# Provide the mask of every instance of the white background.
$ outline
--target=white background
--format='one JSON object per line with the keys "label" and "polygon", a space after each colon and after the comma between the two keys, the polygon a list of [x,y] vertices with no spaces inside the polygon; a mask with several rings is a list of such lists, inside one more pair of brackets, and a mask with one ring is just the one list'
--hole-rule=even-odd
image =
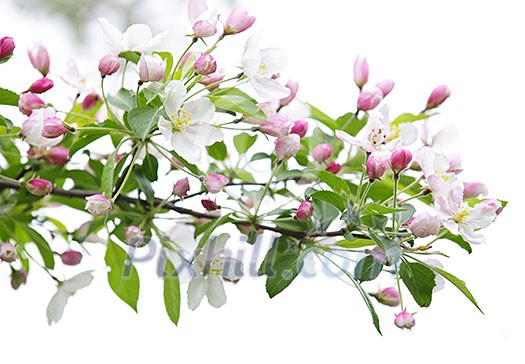
{"label": "white background", "polygon": [[[227,288],[228,303],[218,311],[204,304],[194,313],[184,306],[179,327],[174,327],[163,312],[161,281],[156,278],[153,265],[139,267],[142,285],[138,316],[109,290],[103,269],[97,269],[95,283],[72,298],[60,324],[47,327],[45,308],[54,291],[53,283],[34,268],[28,285],[13,293],[8,284],[8,270],[0,266],[1,351],[2,362],[17,358],[21,362],[91,363],[95,360],[133,363],[158,360],[173,362],[189,359],[199,363],[208,361],[240,363],[358,361],[382,362],[387,360],[436,363],[459,358],[475,362],[519,363],[523,337],[523,259],[525,252],[519,206],[523,204],[523,142],[525,134],[522,106],[525,58],[523,52],[524,25],[519,1],[439,1],[267,1],[243,2],[257,17],[257,29],[264,29],[265,45],[284,47],[290,55],[285,77],[292,77],[301,83],[300,96],[333,116],[354,110],[356,94],[352,81],[352,67],[355,56],[362,53],[369,59],[372,83],[391,77],[397,85],[388,99],[393,114],[420,111],[433,87],[443,83],[448,84],[453,94],[442,108],[436,123],[457,125],[461,133],[452,150],[463,154],[464,180],[486,182],[492,195],[511,202],[495,225],[486,230],[487,245],[475,246],[472,256],[443,242],[442,249],[454,256],[444,263],[446,268],[466,281],[484,311],[482,316],[452,285],[435,295],[430,309],[417,309],[417,323],[412,331],[401,331],[392,325],[395,309],[379,308],[384,336],[376,334],[365,307],[355,291],[334,278],[303,279],[296,281],[282,294],[273,300],[267,298],[263,280],[248,279]],[[18,13],[3,2],[0,6],[0,36],[11,34],[17,42],[17,56],[23,59],[25,50],[35,39],[44,41],[59,63],[68,38],[57,29],[64,29],[50,18]],[[176,16],[178,24],[152,18],[150,24],[155,31],[167,29],[177,35],[189,29],[185,16]],[[89,267],[103,267],[100,248],[94,247],[92,258],[86,258]],[[100,44],[92,46],[93,70],[104,49]],[[93,25],[91,39],[103,39],[97,27]],[[15,75],[1,72],[2,80],[14,81]],[[64,271],[67,277],[78,272],[74,267]],[[174,41],[177,51],[183,50],[184,43]]]}

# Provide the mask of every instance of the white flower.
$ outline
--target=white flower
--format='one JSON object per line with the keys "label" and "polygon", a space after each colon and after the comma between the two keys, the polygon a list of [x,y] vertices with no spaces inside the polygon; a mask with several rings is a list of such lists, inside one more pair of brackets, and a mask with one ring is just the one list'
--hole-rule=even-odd
{"label": "white flower", "polygon": [[105,41],[116,51],[120,52],[123,51],[133,51],[142,52],[150,50],[159,43],[166,37],[167,32],[160,33],[154,36],[153,35],[150,27],[144,24],[134,24],[128,27],[124,33],[123,33],[105,18],[99,18],[99,21],[102,27]]}
{"label": "white flower", "polygon": [[248,78],[249,83],[260,96],[268,100],[273,100],[285,98],[290,95],[290,90],[274,79],[274,76],[278,76],[287,63],[287,56],[284,50],[276,48],[258,49],[258,45],[260,36],[257,33],[249,38],[246,44],[245,51],[242,57],[242,66],[245,74]]}
{"label": "white flower", "polygon": [[194,260],[195,275],[190,282],[188,288],[188,305],[191,310],[195,310],[200,305],[202,298],[206,295],[210,305],[217,308],[220,307],[226,303],[226,296],[223,285],[223,279],[235,282],[239,280],[242,274],[242,263],[235,259],[221,256],[224,250],[225,245],[230,236],[227,234],[221,234],[206,245],[204,249]]}
{"label": "white flower", "polygon": [[190,0],[188,4],[188,16],[192,25],[193,30],[195,36],[201,38],[213,36],[217,32],[216,25],[219,17],[215,9],[209,9],[205,0]]}
{"label": "white flower", "polygon": [[222,132],[208,123],[213,117],[215,112],[215,108],[211,101],[206,98],[202,98],[183,104],[186,94],[186,89],[182,82],[178,81],[170,81],[165,88],[165,93],[164,108],[168,116],[168,120],[161,116],[159,119],[159,128],[165,138],[170,142],[174,149],[179,155],[190,163],[196,163],[200,160],[201,150],[201,146],[209,146],[224,139]]}
{"label": "white flower", "polygon": [[[433,293],[435,293],[443,289],[445,284],[445,281],[443,277],[437,273],[435,275],[435,282],[436,284],[433,289]],[[426,259],[425,262],[429,265],[442,269],[445,267],[441,264],[441,262],[435,259]]]}
{"label": "white flower", "polygon": [[64,309],[68,301],[69,297],[75,294],[77,290],[87,287],[92,282],[93,278],[91,271],[86,271],[74,276],[70,279],[66,280],[58,286],[57,291],[50,301],[46,312],[49,326],[53,323],[58,323],[62,317]]}
{"label": "white flower", "polygon": [[75,61],[70,59],[66,64],[66,70],[61,77],[63,81],[77,90],[77,93],[82,93],[91,88],[87,85],[86,76],[82,74],[79,70],[77,65]]}
{"label": "white flower", "polygon": [[41,135],[45,119],[55,117],[56,113],[55,109],[51,107],[46,108],[35,109],[29,118],[25,120],[22,126],[21,130],[21,134],[26,142],[34,146],[41,147],[49,147],[54,146],[59,143],[63,139],[63,135],[55,138],[46,138]]}
{"label": "white flower", "polygon": [[421,127],[420,134],[420,138],[422,142],[425,146],[434,147],[439,147],[444,148],[448,146],[457,136],[459,134],[459,130],[455,126],[451,125],[446,126],[442,128],[438,133],[433,134],[430,128],[429,121],[428,119],[425,119]]}
{"label": "white flower", "polygon": [[466,241],[470,243],[477,244],[484,243],[484,236],[477,231],[488,226],[496,219],[496,213],[494,208],[488,205],[479,203],[472,207],[463,201],[463,183],[458,180],[452,184],[448,190],[440,194],[434,196],[437,209],[443,224],[452,234],[459,235]]}
{"label": "white flower", "polygon": [[425,146],[416,152],[415,156],[415,160],[421,168],[426,180],[429,184],[434,195],[441,194],[447,194],[450,189],[450,186],[456,182],[457,180],[456,174],[450,172],[450,162],[447,156],[436,149]]}

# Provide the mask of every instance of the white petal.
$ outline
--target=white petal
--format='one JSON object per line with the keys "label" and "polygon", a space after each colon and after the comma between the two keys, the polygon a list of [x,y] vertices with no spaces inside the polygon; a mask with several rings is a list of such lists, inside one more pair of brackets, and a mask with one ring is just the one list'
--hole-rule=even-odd
{"label": "white petal", "polygon": [[417,127],[410,123],[404,123],[399,126],[400,128],[400,134],[399,136],[401,140],[403,145],[409,145],[415,142],[417,138],[418,132],[418,131]]}
{"label": "white petal", "polygon": [[81,273],[80,273],[65,281],[59,289],[67,293],[73,293],[80,289],[84,288],[90,285],[94,278],[91,271],[86,271]]}
{"label": "white petal", "polygon": [[68,301],[69,294],[59,289],[51,299],[47,307],[46,313],[49,326],[53,323],[58,323],[62,317],[64,309]]}
{"label": "white petal", "polygon": [[245,51],[249,49],[257,49],[260,42],[262,37],[262,33],[261,32],[257,32],[253,34],[246,40],[245,47]]}
{"label": "white petal", "polygon": [[213,117],[215,113],[215,107],[211,101],[208,98],[202,97],[198,99],[185,104],[183,108],[188,114],[192,123],[206,122],[210,121]]}
{"label": "white petal", "polygon": [[166,112],[169,118],[174,119],[178,114],[180,107],[181,107],[187,92],[185,86],[181,81],[170,81],[165,87],[164,91],[165,93],[165,100],[163,104]]}
{"label": "white petal", "polygon": [[103,34],[105,40],[110,46],[116,50],[123,50],[124,43],[123,40],[123,35],[121,31],[113,25],[105,18],[99,18],[99,22],[102,26]]}
{"label": "white petal", "polygon": [[195,310],[200,304],[205,293],[207,292],[209,283],[207,278],[206,279],[200,275],[196,275],[198,276],[193,277],[189,284],[188,289],[188,306],[191,310]]}
{"label": "white petal", "polygon": [[276,80],[259,76],[255,74],[251,80],[250,84],[258,94],[262,97],[267,100],[271,100],[280,99],[287,97],[290,93],[290,89],[289,89],[282,85]]}
{"label": "white petal", "polygon": [[148,43],[146,47],[147,50],[151,49],[157,45],[162,41],[165,39],[168,34],[168,32],[161,32],[153,37]]}
{"label": "white petal", "polygon": [[192,138],[193,142],[199,145],[209,146],[219,141],[222,141],[224,138],[222,131],[208,124],[204,123],[198,123],[189,126],[183,134],[187,134],[187,137]]}
{"label": "white petal", "polygon": [[167,120],[161,115],[159,118],[158,127],[162,134],[167,140],[171,142],[172,141],[173,131],[172,125],[171,121]]}
{"label": "white petal", "polygon": [[480,244],[485,243],[485,239],[483,235],[482,234],[477,232],[466,226],[460,224],[459,229],[459,233],[463,238],[466,241],[473,244]]}
{"label": "white petal", "polygon": [[147,47],[153,36],[150,27],[144,24],[133,24],[127,28],[123,35],[123,41],[125,49],[123,50],[131,50],[141,52],[148,50]]}
{"label": "white petal", "polygon": [[196,142],[193,135],[188,134],[188,132],[176,132],[172,134],[171,143],[176,153],[177,153],[188,162],[194,164],[200,161],[201,151],[201,147]]}
{"label": "white petal", "polygon": [[208,276],[208,285],[206,294],[210,305],[216,308],[223,306],[226,302],[226,296],[222,280],[218,277],[212,276]]}
{"label": "white petal", "polygon": [[442,221],[444,227],[448,230],[453,234],[456,235],[459,233],[460,227],[457,223],[452,220],[448,219]]}
{"label": "white petal", "polygon": [[433,141],[433,145],[438,145],[441,147],[446,147],[456,138],[459,133],[459,130],[453,125],[449,125],[444,127],[434,136]]}
{"label": "white petal", "polygon": [[288,59],[286,52],[282,49],[278,48],[269,48],[260,50],[261,58],[261,63],[266,66],[265,72],[266,71],[269,78],[271,75],[280,73],[287,63]]}
{"label": "white petal", "polygon": [[261,55],[259,51],[255,49],[250,48],[244,52],[241,60],[244,73],[249,77],[253,76],[257,73],[259,66],[261,63]]}
{"label": "white petal", "polygon": [[192,25],[193,25],[199,16],[205,12],[208,8],[205,0],[190,0],[188,4],[188,16]]}
{"label": "white petal", "polygon": [[195,228],[189,225],[183,224],[176,224],[166,231],[166,236],[179,248],[184,252],[192,254],[196,246],[196,242],[194,238],[193,239]]}
{"label": "white petal", "polygon": [[467,222],[470,226],[475,229],[480,228],[486,228],[495,220],[496,216],[495,210],[491,207],[487,205],[477,203],[469,212]]}

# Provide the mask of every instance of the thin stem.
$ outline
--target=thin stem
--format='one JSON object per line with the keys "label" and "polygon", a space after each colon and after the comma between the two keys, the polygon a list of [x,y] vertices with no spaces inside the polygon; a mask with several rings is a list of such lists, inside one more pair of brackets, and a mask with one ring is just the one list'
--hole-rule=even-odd
{"label": "thin stem", "polygon": [[0,174],[0,179],[2,179],[18,185],[21,185],[19,181],[10,177],[5,176]]}
{"label": "thin stem", "polygon": [[164,150],[169,153],[169,151],[165,148],[155,143],[150,142],[152,143],[150,144],[165,158],[169,161],[171,165],[184,172],[196,178],[198,178],[201,176],[198,176],[186,169],[181,169],[181,167],[173,161],[171,157],[166,155],[163,150]]}
{"label": "thin stem", "polygon": [[[111,109],[108,102],[105,91],[104,84],[105,77],[102,77],[101,80],[101,90],[102,96],[104,100],[105,105],[108,113],[111,118],[112,119],[122,125],[123,125],[121,121],[120,120],[116,118]],[[124,75],[126,64],[127,66],[127,60],[124,67],[123,75],[123,79],[124,79]]]}
{"label": "thin stem", "polygon": [[193,37],[191,42],[186,49],[182,53],[174,67],[170,76],[169,75],[169,79],[174,80],[175,78],[176,73],[177,69],[182,61],[182,60],[192,47],[198,40],[198,38],[197,37]]}
{"label": "thin stem", "polygon": [[224,39],[225,35],[223,34],[222,34],[211,47],[207,50],[206,51],[206,52],[204,53],[209,54],[217,47],[219,42],[223,39]]}
{"label": "thin stem", "polygon": [[397,262],[395,265],[395,270],[397,286],[400,300],[401,311],[404,311],[404,306],[402,297],[402,293],[400,284],[400,280]]}
{"label": "thin stem", "polygon": [[57,113],[62,113],[68,115],[74,116],[75,117],[82,118],[88,120],[95,121],[93,122],[98,122],[98,119],[94,117],[88,116],[86,115],[73,112],[67,111],[56,110]]}
{"label": "thin stem", "polygon": [[[398,183],[399,177],[396,172],[395,174],[394,172],[393,178],[394,182],[393,195],[393,208],[396,209],[398,203],[397,199],[398,191]],[[397,232],[396,227],[397,229],[396,222],[396,211],[393,212],[392,226],[392,230],[393,232]]]}
{"label": "thin stem", "polygon": [[[402,189],[398,192],[400,194],[405,192],[410,189],[417,184],[424,178],[422,177],[420,177]],[[383,201],[385,203],[393,199],[393,196],[390,196],[389,198]]]}
{"label": "thin stem", "polygon": [[271,185],[272,180],[281,164],[280,162],[277,162],[272,170],[271,175],[263,190],[263,192],[257,204],[254,215],[254,221],[257,217],[257,215],[260,208],[263,200],[265,196],[269,189],[270,183]]}
{"label": "thin stem", "polygon": [[74,131],[92,131],[90,130],[97,131],[106,131],[112,133],[121,133],[131,135],[133,134],[128,130],[120,129],[109,128],[105,127],[79,127],[74,129],[76,130]]}
{"label": "thin stem", "polygon": [[140,152],[142,145],[140,145],[136,150],[133,155],[133,157],[128,169],[121,184],[116,192],[111,199],[111,202],[114,203],[119,196],[123,189],[133,170],[134,164]]}
{"label": "thin stem", "polygon": [[124,84],[126,72],[127,66],[129,61],[127,59],[124,64],[124,66],[122,70],[121,88],[121,89],[124,88]]}
{"label": "thin stem", "polygon": [[190,99],[200,93],[204,91],[219,85],[226,82],[233,80],[239,79],[242,77],[243,73],[241,73],[236,76],[226,79],[222,80],[212,83],[197,91],[189,96],[185,98],[185,102],[186,101]]}
{"label": "thin stem", "polygon": [[361,175],[359,185],[356,194],[356,200],[359,200],[362,186],[364,180],[364,176],[366,171],[366,160],[362,165]]}

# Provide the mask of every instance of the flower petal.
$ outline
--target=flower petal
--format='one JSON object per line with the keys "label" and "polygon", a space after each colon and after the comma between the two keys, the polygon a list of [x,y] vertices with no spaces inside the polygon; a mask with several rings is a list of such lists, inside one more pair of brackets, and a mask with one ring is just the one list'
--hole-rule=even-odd
{"label": "flower petal", "polygon": [[219,141],[222,141],[224,138],[222,131],[208,124],[204,123],[197,123],[189,126],[184,134],[187,134],[187,137],[192,138],[193,141],[199,145],[209,146]]}
{"label": "flower petal", "polygon": [[473,207],[469,212],[469,216],[467,222],[471,227],[475,229],[480,228],[486,228],[494,221],[496,217],[496,213],[493,207],[483,204],[479,203]]}
{"label": "flower petal", "polygon": [[186,132],[174,132],[171,139],[171,143],[175,151],[183,158],[188,162],[194,164],[200,161],[201,151],[200,145],[196,144],[195,136],[193,134],[189,134],[187,130]]}
{"label": "flower petal", "polygon": [[165,99],[163,103],[166,112],[169,118],[173,120],[176,118],[181,107],[187,92],[184,84],[180,81],[170,81],[165,87],[164,91],[165,95]]}
{"label": "flower petal", "polygon": [[58,289],[70,294],[74,293],[78,290],[86,287],[90,285],[94,278],[91,271],[87,271],[80,273],[65,281]]}
{"label": "flower petal", "polygon": [[200,304],[204,295],[208,291],[209,280],[204,278],[200,275],[196,275],[198,276],[193,277],[189,284],[188,289],[188,306],[191,310],[195,310]]}
{"label": "flower petal", "polygon": [[254,75],[251,80],[250,84],[259,95],[265,99],[268,100],[280,99],[289,96],[291,90],[280,84],[277,80],[269,78],[262,77],[258,75]]}
{"label": "flower petal", "polygon": [[183,108],[188,114],[192,123],[206,122],[210,121],[213,117],[215,113],[215,107],[211,101],[207,98],[203,97],[185,104]]}
{"label": "flower petal", "polygon": [[260,52],[256,49],[248,48],[243,54],[241,62],[244,72],[248,77],[252,77],[256,74],[261,63],[261,56]]}
{"label": "flower petal", "polygon": [[171,142],[172,141],[173,131],[172,125],[171,121],[167,120],[161,115],[159,118],[158,127],[162,134],[167,140]]}
{"label": "flower petal", "polygon": [[207,280],[208,280],[208,285],[206,294],[210,305],[216,308],[223,306],[226,302],[226,296],[222,280],[218,277],[213,276],[209,276]]}
{"label": "flower petal", "polygon": [[188,4],[188,16],[192,25],[193,25],[199,16],[205,12],[208,8],[207,4],[205,0],[190,0]]}
{"label": "flower petal", "polygon": [[282,70],[286,66],[288,62],[288,58],[287,54],[283,49],[277,48],[268,48],[260,50],[261,58],[261,63],[267,66],[265,70],[268,74],[270,76],[274,74],[279,74]]}
{"label": "flower petal", "polygon": [[48,323],[49,326],[53,323],[58,323],[62,317],[64,309],[68,301],[69,294],[62,290],[58,289],[54,296],[51,299],[47,307],[46,312]]}
{"label": "flower petal", "polygon": [[153,36],[150,27],[144,24],[133,24],[127,28],[123,35],[123,41],[125,49],[123,50],[131,50],[141,52],[148,50],[147,48]]}
{"label": "flower petal", "polygon": [[110,46],[116,50],[122,50],[123,46],[124,46],[123,35],[121,31],[113,25],[105,18],[99,18],[99,22],[102,27],[104,39]]}

